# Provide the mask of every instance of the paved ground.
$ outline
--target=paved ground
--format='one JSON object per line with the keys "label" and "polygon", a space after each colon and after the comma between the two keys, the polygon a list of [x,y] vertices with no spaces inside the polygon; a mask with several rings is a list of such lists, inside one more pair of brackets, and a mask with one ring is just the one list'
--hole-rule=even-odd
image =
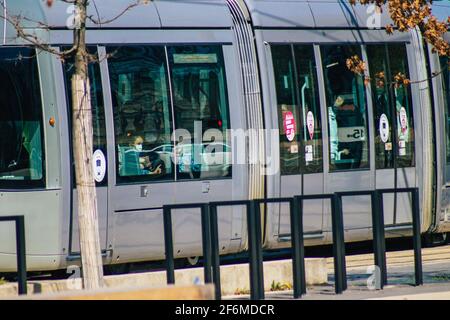
{"label": "paved ground", "polygon": [[[368,280],[371,275],[367,268],[373,264],[373,255],[369,254],[350,256],[346,257],[347,267],[347,272],[348,290],[337,296],[334,291],[333,258],[328,259],[329,276],[327,285],[310,287],[307,290],[307,294],[300,299],[306,300],[349,300],[372,299],[427,299],[437,300],[441,299],[450,300],[450,246],[443,246],[439,247],[422,249],[423,261],[423,274],[424,286],[414,287],[414,273],[413,254],[412,250],[395,252],[389,252],[387,255],[388,271],[388,285],[382,290],[374,290],[369,288],[368,284]],[[287,291],[266,292],[266,299],[293,299],[292,294],[292,289]],[[237,295],[233,296],[224,297],[224,299],[248,299],[249,295]]]}

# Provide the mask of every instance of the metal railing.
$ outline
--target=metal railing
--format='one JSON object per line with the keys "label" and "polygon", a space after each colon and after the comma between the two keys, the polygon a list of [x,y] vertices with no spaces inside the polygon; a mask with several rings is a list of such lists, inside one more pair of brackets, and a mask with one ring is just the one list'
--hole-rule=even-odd
{"label": "metal railing", "polygon": [[172,210],[179,209],[201,209],[202,240],[202,246],[204,262],[204,277],[205,283],[212,283],[211,262],[211,236],[209,207],[208,203],[195,203],[191,204],[185,204],[163,205],[163,212],[164,235],[166,262],[167,284],[175,284],[174,251],[172,225]]}
{"label": "metal railing", "polygon": [[273,203],[288,203],[290,214],[292,257],[293,275],[293,294],[296,299],[306,293],[306,284],[304,254],[303,223],[304,200],[329,200],[331,204],[335,289],[336,294],[340,294],[347,289],[347,280],[345,256],[344,228],[342,198],[353,196],[370,196],[375,264],[380,269],[380,288],[387,284],[386,254],[384,224],[383,195],[387,193],[411,193],[414,255],[415,267],[415,285],[423,284],[421,251],[419,197],[418,188],[399,188],[364,191],[357,191],[339,192],[332,194],[323,194],[296,196],[289,198],[284,197],[249,200],[223,201],[202,203],[167,205],[163,206],[167,280],[168,285],[175,283],[174,268],[174,252],[171,213],[173,209],[201,209],[202,221],[202,237],[205,283],[215,283],[215,299],[221,299],[219,242],[217,208],[228,206],[245,206],[247,219],[250,284],[250,299],[264,299],[264,284],[260,204]]}
{"label": "metal railing", "polygon": [[24,216],[0,216],[0,222],[6,222],[13,221],[15,222],[16,238],[16,256],[17,260],[18,280],[18,295],[27,294],[27,279],[26,256],[25,231]]}

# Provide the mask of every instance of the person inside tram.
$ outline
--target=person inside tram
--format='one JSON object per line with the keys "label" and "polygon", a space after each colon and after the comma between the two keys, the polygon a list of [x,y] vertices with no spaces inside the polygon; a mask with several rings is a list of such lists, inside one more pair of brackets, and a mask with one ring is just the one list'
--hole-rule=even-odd
{"label": "person inside tram", "polygon": [[158,153],[153,151],[149,152],[145,152],[143,149],[144,140],[142,136],[138,135],[133,138],[132,148],[138,153],[139,162],[139,166],[142,174],[163,174],[165,171],[165,164],[160,158]]}
{"label": "person inside tram", "polygon": [[344,99],[340,96],[338,96],[335,101],[332,107],[329,107],[329,115],[330,137],[330,148],[331,160],[334,162],[341,160],[341,154],[349,155],[350,150],[346,148],[339,150],[339,144],[338,129],[337,116],[338,108],[343,105]]}

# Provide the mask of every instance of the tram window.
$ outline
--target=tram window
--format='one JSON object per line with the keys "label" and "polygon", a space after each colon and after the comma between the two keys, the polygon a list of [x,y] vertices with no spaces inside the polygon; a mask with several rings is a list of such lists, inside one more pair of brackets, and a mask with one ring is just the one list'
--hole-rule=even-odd
{"label": "tram window", "polygon": [[360,47],[355,45],[323,45],[321,49],[322,61],[328,109],[329,128],[330,162],[330,170],[348,170],[369,168],[369,149],[367,123],[367,113],[364,82],[362,75],[357,75],[349,70],[346,65],[346,59],[354,55],[361,56]]}
{"label": "tram window", "polygon": [[[374,107],[375,132],[375,157],[377,169],[394,168],[394,157],[395,147],[397,147],[397,166],[401,167],[414,166],[414,140],[412,112],[410,92],[409,88],[404,86],[396,87],[389,83],[398,72],[408,75],[408,71],[406,59],[406,47],[402,44],[391,44],[387,45],[368,45],[367,48]],[[393,143],[393,132],[394,124],[397,129],[397,135]],[[392,122],[395,116],[396,124]]]}
{"label": "tram window", "polygon": [[223,56],[221,46],[177,46],[168,48],[171,74],[176,134],[177,179],[221,178],[231,176],[231,148],[228,142],[227,133],[229,124],[227,90]]}
{"label": "tram window", "polygon": [[[92,115],[93,137],[93,151],[100,150],[107,159],[106,130],[104,106],[100,69],[98,62],[89,63],[88,70],[90,86]],[[73,59],[69,59],[64,63],[65,71],[65,76],[67,95],[67,100],[69,107],[68,113],[69,117],[69,128],[72,128],[72,104],[71,81],[72,76],[75,70],[74,61]],[[101,182],[96,182],[97,185],[107,185],[107,174],[104,178]],[[96,47],[89,47],[88,49],[91,54],[95,54],[96,50]]]}
{"label": "tram window", "polygon": [[[375,124],[374,130],[375,138],[375,157],[376,169],[392,168],[394,157],[392,130],[393,125],[392,122],[392,113],[393,109],[390,102],[389,83],[385,80],[390,70],[387,64],[386,47],[382,45],[368,45],[367,50],[370,74],[373,99],[374,118]],[[384,78],[377,77],[381,72],[384,74]]]}
{"label": "tram window", "polygon": [[280,166],[282,175],[305,173],[322,172],[322,165],[321,125],[320,116],[320,105],[318,99],[316,72],[313,47],[300,45],[272,45],[271,47],[274,70],[277,99],[280,139]]}
{"label": "tram window", "polygon": [[30,48],[2,48],[0,52],[0,144],[0,187],[16,188],[21,187],[44,187],[44,153],[42,108],[36,52]]}
{"label": "tram window", "polygon": [[272,45],[271,47],[274,71],[278,111],[280,142],[280,169],[282,175],[293,174],[299,174],[301,167],[300,152],[299,139],[299,107],[297,103],[297,99],[294,61],[292,49],[291,45]]}
{"label": "tram window", "polygon": [[[403,86],[392,86],[394,100],[396,113],[397,143],[397,167],[409,167],[414,166],[414,127],[412,101],[410,86]],[[404,44],[392,44],[387,46],[392,77],[399,73],[405,74],[408,79],[409,77],[409,73],[407,59],[407,52]]]}
{"label": "tram window", "polygon": [[304,155],[304,166],[303,173],[322,172],[322,134],[319,97],[317,81],[317,73],[314,55],[314,51],[313,46],[308,46],[294,45],[294,52],[296,65],[298,90],[300,101],[300,111],[302,122],[302,129],[300,133],[303,141]]}
{"label": "tram window", "polygon": [[446,143],[446,159],[447,164],[450,164],[450,104],[449,106],[450,98],[450,86],[449,69],[450,67],[449,62],[450,62],[448,57],[440,57],[440,61],[442,73],[442,83],[444,103],[444,108],[446,120],[446,138],[447,136]]}
{"label": "tram window", "polygon": [[108,60],[114,119],[114,125],[117,157],[117,181],[122,182],[139,182],[169,180],[174,178],[174,172],[172,162],[173,145],[171,141],[172,120],[168,94],[168,88],[165,53],[164,47],[148,46],[133,46],[123,47],[108,47],[107,52],[112,55]]}

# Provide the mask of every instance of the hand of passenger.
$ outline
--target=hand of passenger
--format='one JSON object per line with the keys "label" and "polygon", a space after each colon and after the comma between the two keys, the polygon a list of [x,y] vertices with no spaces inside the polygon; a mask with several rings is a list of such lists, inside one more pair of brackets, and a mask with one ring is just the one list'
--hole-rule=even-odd
{"label": "hand of passenger", "polygon": [[150,169],[149,174],[162,174],[162,171],[161,164],[157,166],[155,170],[151,170]]}

